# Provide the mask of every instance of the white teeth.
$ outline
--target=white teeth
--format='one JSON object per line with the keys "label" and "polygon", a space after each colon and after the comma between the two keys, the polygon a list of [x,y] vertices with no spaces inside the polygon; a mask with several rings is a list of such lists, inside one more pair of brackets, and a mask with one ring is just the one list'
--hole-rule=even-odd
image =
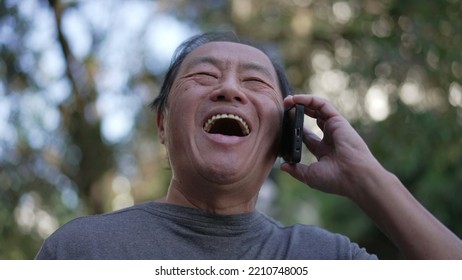
{"label": "white teeth", "polygon": [[208,119],[204,126],[204,130],[209,133],[212,127],[212,126],[216,120],[221,119],[232,119],[237,120],[244,135],[248,135],[250,132],[249,128],[246,122],[240,117],[236,115],[232,114],[217,114]]}

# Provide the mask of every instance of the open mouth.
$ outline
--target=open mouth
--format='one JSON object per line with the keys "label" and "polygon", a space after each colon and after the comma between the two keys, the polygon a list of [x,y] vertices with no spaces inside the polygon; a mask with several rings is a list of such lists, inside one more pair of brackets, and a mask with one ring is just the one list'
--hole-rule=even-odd
{"label": "open mouth", "polygon": [[204,129],[207,133],[216,134],[220,134],[230,136],[235,136],[242,137],[246,136],[250,134],[250,130],[248,124],[244,120],[244,119],[236,115],[232,114],[218,114],[213,116],[206,121],[204,125]]}

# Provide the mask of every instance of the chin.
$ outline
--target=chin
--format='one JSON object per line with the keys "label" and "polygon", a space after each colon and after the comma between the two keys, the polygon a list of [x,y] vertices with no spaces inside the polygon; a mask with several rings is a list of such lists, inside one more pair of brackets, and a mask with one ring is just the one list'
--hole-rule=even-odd
{"label": "chin", "polygon": [[212,168],[208,168],[201,171],[200,173],[205,179],[215,183],[220,184],[226,185],[234,183],[241,181],[248,175],[249,171],[243,170],[240,167],[238,171],[236,166],[222,166],[216,165]]}
{"label": "chin", "polygon": [[251,184],[255,184],[257,185],[263,182],[266,177],[271,169],[272,164],[266,173],[262,168],[254,168],[259,164],[255,164],[248,160],[244,162],[235,162],[234,164],[224,163],[223,162],[210,165],[202,169],[201,167],[199,170],[199,174],[207,180],[216,184],[223,185],[229,185],[236,184],[240,185]]}

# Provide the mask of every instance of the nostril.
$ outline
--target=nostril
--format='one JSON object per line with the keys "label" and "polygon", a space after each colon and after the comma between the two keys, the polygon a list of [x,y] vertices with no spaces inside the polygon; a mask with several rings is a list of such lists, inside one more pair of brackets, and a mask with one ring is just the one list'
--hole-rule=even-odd
{"label": "nostril", "polygon": [[226,101],[226,97],[223,95],[219,95],[216,97],[216,101]]}
{"label": "nostril", "polygon": [[231,102],[246,103],[246,98],[242,92],[236,91],[225,90],[222,90],[215,92],[210,96],[211,100],[215,101],[216,102]]}

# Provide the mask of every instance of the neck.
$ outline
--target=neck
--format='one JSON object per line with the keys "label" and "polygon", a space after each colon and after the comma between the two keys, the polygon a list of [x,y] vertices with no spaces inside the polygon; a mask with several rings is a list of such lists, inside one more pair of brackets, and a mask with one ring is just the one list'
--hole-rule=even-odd
{"label": "neck", "polygon": [[[224,215],[239,214],[254,211],[258,194],[258,188],[247,188],[231,186],[213,186],[209,185],[200,187],[196,186],[185,186],[178,181],[179,180],[172,179],[166,197],[161,200],[161,202],[175,204],[188,207],[200,209],[209,213]],[[256,191],[251,191],[252,189],[256,189]]]}

